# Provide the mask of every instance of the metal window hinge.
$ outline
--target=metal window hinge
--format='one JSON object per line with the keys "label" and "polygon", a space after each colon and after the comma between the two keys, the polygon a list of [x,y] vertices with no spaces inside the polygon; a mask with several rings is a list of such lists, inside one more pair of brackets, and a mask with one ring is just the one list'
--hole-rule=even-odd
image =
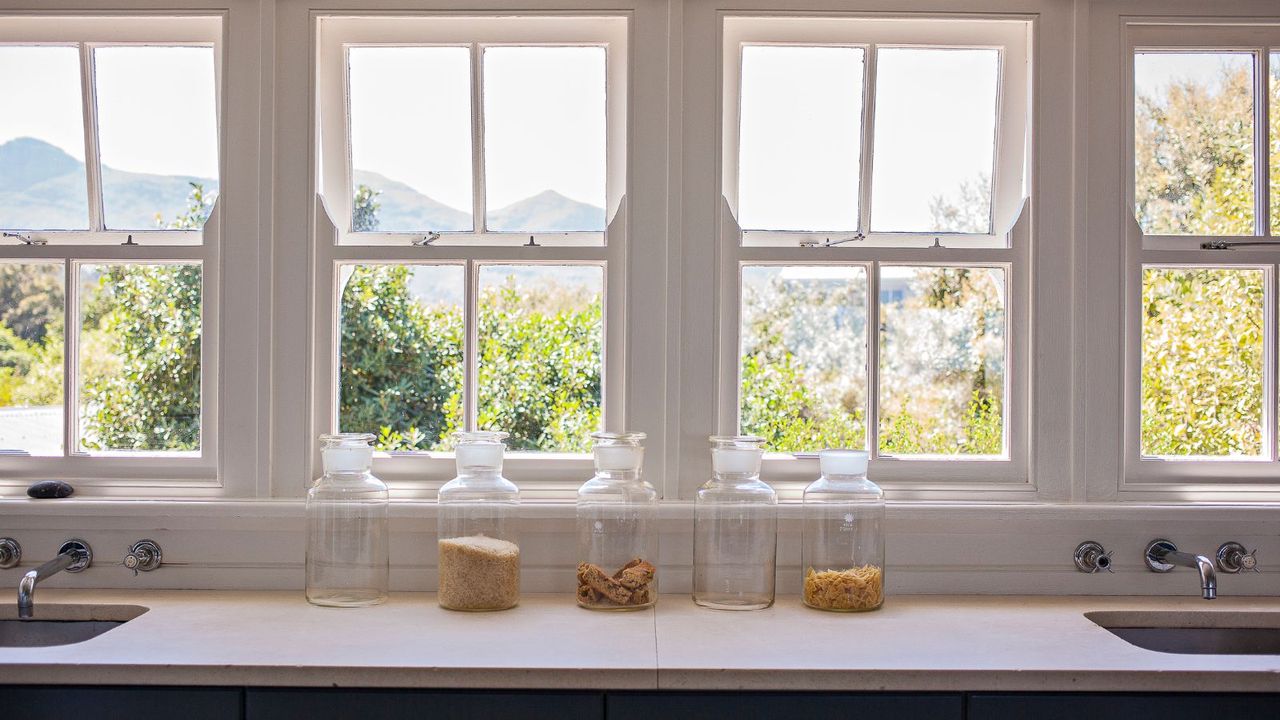
{"label": "metal window hinge", "polygon": [[411,240],[411,245],[422,247],[431,246],[435,241],[439,240],[441,236],[439,232],[429,231],[427,234],[420,238]]}
{"label": "metal window hinge", "polygon": [[47,245],[47,240],[42,239],[32,238],[29,233],[9,232],[3,232],[3,237],[11,237],[19,240],[22,244],[32,246],[30,245],[39,246]]}
{"label": "metal window hinge", "polygon": [[801,240],[799,243],[800,247],[812,248],[815,247],[830,247],[850,242],[859,242],[866,239],[863,233],[860,231],[854,235],[846,238],[832,240],[828,238],[823,242],[819,242],[815,240]]}

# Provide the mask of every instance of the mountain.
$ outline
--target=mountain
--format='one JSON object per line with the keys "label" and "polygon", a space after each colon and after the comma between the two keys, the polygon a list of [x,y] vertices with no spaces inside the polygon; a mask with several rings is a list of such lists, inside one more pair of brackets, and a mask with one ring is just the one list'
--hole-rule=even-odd
{"label": "mountain", "polygon": [[552,232],[565,231],[603,231],[605,227],[605,214],[602,208],[573,200],[551,190],[546,190],[536,195],[491,212],[487,225],[490,230],[497,231]]}
{"label": "mountain", "polygon": [[[41,140],[23,137],[0,144],[0,227],[8,229],[85,229],[88,222],[85,164],[56,147]],[[103,203],[108,227],[123,229],[153,229],[157,227],[157,213],[165,220],[172,220],[187,208],[192,182],[201,183],[210,194],[217,193],[217,180],[190,176],[135,173],[103,166]]]}
{"label": "mountain", "polygon": [[[379,205],[377,214],[380,230],[396,232],[463,231],[472,229],[471,213],[455,209],[420,193],[407,185],[371,171],[356,169],[353,174],[356,186],[365,185],[379,192],[376,201]],[[604,230],[604,209],[573,200],[550,189],[490,212],[488,230],[504,232],[535,232],[600,231]]]}
{"label": "mountain", "polygon": [[409,186],[371,171],[357,169],[353,173],[353,179],[356,185],[366,185],[380,193],[375,201],[379,203],[378,216],[380,230],[396,232],[455,231],[466,231],[472,229],[471,212],[464,212],[448,206],[418,192]]}

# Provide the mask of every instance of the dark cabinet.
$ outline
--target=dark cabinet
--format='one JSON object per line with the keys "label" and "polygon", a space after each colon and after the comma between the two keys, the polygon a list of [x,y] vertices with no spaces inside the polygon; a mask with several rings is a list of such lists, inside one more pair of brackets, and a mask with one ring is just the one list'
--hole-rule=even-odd
{"label": "dark cabinet", "polygon": [[245,720],[398,720],[603,720],[605,704],[604,693],[575,692],[453,691],[298,689],[250,689],[245,690]]}
{"label": "dark cabinet", "polygon": [[696,720],[719,717],[741,720],[778,720],[794,718],[866,718],[881,717],[896,720],[963,720],[963,696],[959,694],[811,693],[699,692],[695,693],[609,693],[606,698],[606,717],[610,720]]}
{"label": "dark cabinet", "polygon": [[1117,693],[1095,694],[997,694],[976,693],[969,695],[967,720],[1077,720],[1084,717],[1090,720],[1204,720],[1208,718],[1228,718],[1232,720],[1275,720],[1280,717],[1280,695],[1260,694],[1135,694]]}
{"label": "dark cabinet", "polygon": [[102,687],[58,686],[0,686],[0,717],[39,720],[170,720],[177,718],[184,720],[240,720],[242,691],[238,688]]}

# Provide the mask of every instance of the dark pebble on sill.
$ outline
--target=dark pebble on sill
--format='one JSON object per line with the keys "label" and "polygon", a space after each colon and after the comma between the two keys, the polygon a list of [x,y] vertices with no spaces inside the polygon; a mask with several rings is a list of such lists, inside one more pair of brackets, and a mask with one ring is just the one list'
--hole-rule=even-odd
{"label": "dark pebble on sill", "polygon": [[69,497],[74,493],[74,488],[69,484],[65,482],[52,480],[38,482],[33,484],[26,490],[29,497],[40,499],[55,499]]}

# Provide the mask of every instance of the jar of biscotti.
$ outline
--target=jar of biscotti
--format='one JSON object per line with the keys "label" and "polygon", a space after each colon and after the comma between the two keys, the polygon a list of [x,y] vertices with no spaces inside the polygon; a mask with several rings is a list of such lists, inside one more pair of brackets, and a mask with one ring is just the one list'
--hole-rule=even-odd
{"label": "jar of biscotti", "polygon": [[652,606],[658,600],[656,571],[658,542],[656,523],[657,492],[641,478],[644,432],[599,432],[592,435],[596,474],[578,490],[576,514],[578,540],[577,601],[580,607],[599,610],[633,610]]}
{"label": "jar of biscotti", "polygon": [[520,572],[520,553],[517,535],[519,507],[519,488],[502,475],[506,432],[461,432],[454,435],[457,476],[440,489],[438,521],[438,602],[445,609],[472,611],[504,610],[513,607],[519,602]]}
{"label": "jar of biscotti", "polygon": [[823,450],[819,455],[821,477],[807,487],[803,494],[802,551],[803,599],[806,606],[822,610],[852,612],[874,610],[882,606],[884,597],[884,522],[885,504],[882,490],[867,477],[868,453],[857,450]]}

